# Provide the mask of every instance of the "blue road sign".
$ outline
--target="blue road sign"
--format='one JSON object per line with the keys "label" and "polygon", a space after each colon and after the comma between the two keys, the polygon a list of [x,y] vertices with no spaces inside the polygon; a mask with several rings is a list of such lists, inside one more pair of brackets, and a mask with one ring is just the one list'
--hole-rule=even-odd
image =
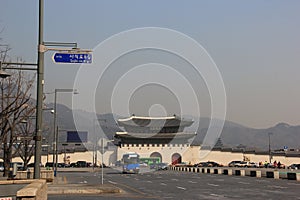
{"label": "blue road sign", "polygon": [[92,54],[90,53],[55,53],[52,58],[55,63],[92,63]]}

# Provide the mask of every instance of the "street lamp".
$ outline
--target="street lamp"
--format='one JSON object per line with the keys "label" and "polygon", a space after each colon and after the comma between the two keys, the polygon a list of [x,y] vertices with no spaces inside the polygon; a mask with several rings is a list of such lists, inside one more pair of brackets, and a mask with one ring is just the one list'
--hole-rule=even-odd
{"label": "street lamp", "polygon": [[5,78],[11,76],[10,74],[5,71],[4,72],[1,68],[0,70],[0,78]]}
{"label": "street lamp", "polygon": [[[53,142],[54,146],[53,153],[53,164],[54,176],[56,176],[57,168],[58,157],[57,152],[58,141],[58,137],[57,114],[57,93],[65,93],[72,92],[74,94],[78,94],[77,90],[75,89],[55,89],[54,95],[54,120],[53,124],[54,132]],[[55,157],[54,155],[55,152]]]}
{"label": "street lamp", "polygon": [[271,164],[272,155],[271,154],[271,137],[272,133],[270,131],[268,134],[268,139],[269,147],[268,152],[269,150],[269,163]]}

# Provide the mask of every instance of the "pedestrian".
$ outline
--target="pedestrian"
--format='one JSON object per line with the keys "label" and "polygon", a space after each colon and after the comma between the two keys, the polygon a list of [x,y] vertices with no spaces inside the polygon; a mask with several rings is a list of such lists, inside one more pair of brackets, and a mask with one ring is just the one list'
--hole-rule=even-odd
{"label": "pedestrian", "polygon": [[273,164],[274,168],[277,168],[277,161],[275,160]]}
{"label": "pedestrian", "polygon": [[281,168],[281,165],[280,160],[277,164],[278,168]]}
{"label": "pedestrian", "polygon": [[264,167],[267,168],[268,164],[268,162],[266,160],[264,163]]}

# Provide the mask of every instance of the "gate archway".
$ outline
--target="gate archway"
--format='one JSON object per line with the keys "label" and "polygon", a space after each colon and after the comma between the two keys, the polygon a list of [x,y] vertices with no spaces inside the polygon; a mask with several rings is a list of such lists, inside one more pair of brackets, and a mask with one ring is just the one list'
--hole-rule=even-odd
{"label": "gate archway", "polygon": [[172,165],[174,165],[182,162],[182,159],[180,154],[178,153],[174,153],[172,156]]}
{"label": "gate archway", "polygon": [[158,152],[153,152],[153,154],[152,152],[150,156],[151,158],[155,157],[160,159],[160,162],[164,162],[162,160],[162,155]]}

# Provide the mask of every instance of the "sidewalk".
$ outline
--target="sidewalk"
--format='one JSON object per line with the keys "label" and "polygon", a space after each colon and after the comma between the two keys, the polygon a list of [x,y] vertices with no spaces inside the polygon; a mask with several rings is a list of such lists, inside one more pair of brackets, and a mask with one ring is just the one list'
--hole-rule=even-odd
{"label": "sidewalk", "polygon": [[55,177],[53,183],[48,183],[48,195],[67,194],[94,194],[113,193],[120,193],[121,191],[120,189],[110,184],[100,184],[94,185],[84,184],[68,184],[68,183],[65,177]]}

